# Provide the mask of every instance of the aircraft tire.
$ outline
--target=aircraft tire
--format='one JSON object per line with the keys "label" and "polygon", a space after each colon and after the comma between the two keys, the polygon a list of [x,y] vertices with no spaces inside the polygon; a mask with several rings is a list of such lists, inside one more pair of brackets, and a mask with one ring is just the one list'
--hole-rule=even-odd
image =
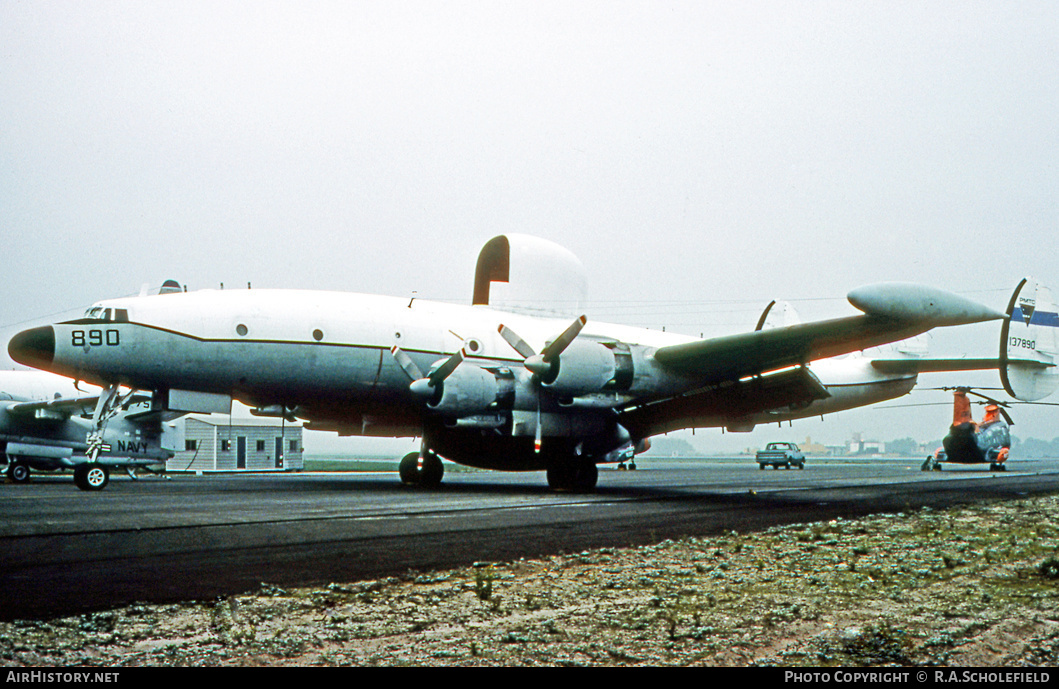
{"label": "aircraft tire", "polygon": [[435,487],[441,484],[444,472],[444,467],[438,455],[432,452],[429,452],[424,455],[424,459],[420,477],[420,484],[426,486]]}
{"label": "aircraft tire", "polygon": [[109,471],[106,467],[94,464],[92,465],[83,465],[76,468],[74,474],[75,485],[82,490],[89,491],[99,491],[106,487],[109,482]]}
{"label": "aircraft tire", "polygon": [[598,479],[598,467],[593,461],[589,460],[582,463],[578,468],[577,475],[575,481],[575,491],[581,493],[593,492],[596,487]]}
{"label": "aircraft tire", "polygon": [[402,482],[406,485],[419,485],[419,479],[418,460],[419,452],[413,452],[404,456],[399,465],[399,474]]}
{"label": "aircraft tire", "polygon": [[8,469],[8,475],[14,483],[28,483],[30,480],[31,472],[29,466],[17,461],[12,461]]}
{"label": "aircraft tire", "polygon": [[424,453],[422,466],[419,465],[419,452],[413,452],[406,455],[401,461],[399,467],[399,472],[402,483],[406,485],[437,486],[441,483],[444,472],[444,467],[438,455],[432,452]]}
{"label": "aircraft tire", "polygon": [[572,457],[569,462],[560,462],[555,464],[547,469],[547,478],[549,487],[553,490],[560,492],[589,493],[594,491],[598,480],[598,469],[596,465],[591,459]]}

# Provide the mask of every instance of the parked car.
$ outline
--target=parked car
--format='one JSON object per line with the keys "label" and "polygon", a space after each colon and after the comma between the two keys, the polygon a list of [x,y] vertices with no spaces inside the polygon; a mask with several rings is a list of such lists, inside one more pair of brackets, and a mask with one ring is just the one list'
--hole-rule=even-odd
{"label": "parked car", "polygon": [[789,469],[793,466],[803,470],[805,462],[805,457],[796,444],[787,442],[773,442],[767,444],[764,450],[757,451],[756,460],[762,470],[771,465],[775,470],[782,466]]}

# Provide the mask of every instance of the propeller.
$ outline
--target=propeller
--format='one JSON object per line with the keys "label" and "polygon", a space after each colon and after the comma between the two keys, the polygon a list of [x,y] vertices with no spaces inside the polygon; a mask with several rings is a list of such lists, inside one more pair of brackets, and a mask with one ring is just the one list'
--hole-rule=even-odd
{"label": "propeller", "polygon": [[587,321],[587,317],[583,315],[578,318],[557,337],[545,346],[539,354],[519,335],[502,323],[498,329],[499,334],[511,347],[523,357],[525,367],[532,373],[537,389],[537,412],[534,448],[539,455],[542,441],[541,416],[541,383],[553,381],[557,375],[560,355],[577,338]]}
{"label": "propeller", "polygon": [[[973,388],[962,386],[945,386],[947,387],[927,388],[923,388],[924,390],[957,391],[961,391],[966,394],[978,397],[985,401],[984,403],[996,405],[1000,414],[1001,414],[1009,426],[1015,424],[1006,409],[1012,404],[1009,402],[1001,401],[978,392]],[[977,388],[984,390],[998,390],[998,388]]]}
{"label": "propeller", "polygon": [[523,357],[526,368],[537,375],[542,379],[546,379],[550,375],[554,378],[554,370],[561,354],[577,337],[587,322],[587,317],[583,315],[577,319],[543,349],[538,355],[533,348],[511,329],[504,325],[500,325],[498,330],[502,338]]}
{"label": "propeller", "polygon": [[391,352],[395,359],[412,381],[410,388],[412,392],[421,398],[436,402],[441,396],[443,383],[456,369],[462,362],[465,356],[462,348],[456,352],[438,366],[433,367],[431,371],[425,376],[407,352],[395,345],[391,347]]}
{"label": "propeller", "polygon": [[996,405],[999,412],[1008,424],[1009,425],[1015,425],[1006,409],[1011,405],[1007,402],[1000,401],[988,396],[975,391],[970,388],[954,388],[958,390],[962,390],[965,394],[973,395],[986,401],[986,403]]}

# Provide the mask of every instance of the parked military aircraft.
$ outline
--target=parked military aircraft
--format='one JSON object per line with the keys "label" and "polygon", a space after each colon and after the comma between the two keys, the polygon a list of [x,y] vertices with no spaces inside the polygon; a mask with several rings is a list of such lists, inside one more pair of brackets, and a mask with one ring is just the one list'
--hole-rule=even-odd
{"label": "parked military aircraft", "polygon": [[[98,426],[91,416],[99,405],[101,391],[87,392],[78,389],[73,380],[41,371],[1,371],[0,376],[0,465],[7,465],[2,471],[15,483],[28,483],[32,470],[51,471],[73,470],[75,484],[83,490],[100,490],[107,486],[111,469],[156,468],[174,454],[159,417],[149,412],[149,398],[139,401],[133,393],[125,392],[113,407],[118,413],[100,425],[104,430],[100,436],[92,436]],[[92,457],[90,437],[98,438],[94,462]]]}
{"label": "parked military aircraft", "polygon": [[[502,235],[487,242],[479,256],[471,306],[349,293],[275,290],[206,290],[187,292],[170,280],[157,295],[100,301],[80,319],[22,331],[9,342],[9,354],[18,362],[111,387],[120,384],[154,392],[153,409],[189,412],[226,412],[236,398],[260,413],[307,419],[306,427],[350,435],[422,437],[421,450],[404,458],[400,473],[406,482],[436,484],[444,473],[439,456],[467,465],[502,470],[545,470],[552,488],[589,491],[597,482],[597,464],[627,460],[653,435],[684,428],[707,426],[749,431],[755,424],[821,415],[904,395],[916,384],[915,370],[888,372],[866,357],[831,358],[912,337],[937,327],[1004,319],[1006,315],[954,294],[925,286],[894,283],[858,288],[847,296],[860,315],[705,339],[624,326],[590,322],[583,313],[584,269],[572,253],[548,241],[523,235]],[[893,361],[908,362],[913,354],[896,351]],[[1053,366],[1054,349],[1040,367]]]}

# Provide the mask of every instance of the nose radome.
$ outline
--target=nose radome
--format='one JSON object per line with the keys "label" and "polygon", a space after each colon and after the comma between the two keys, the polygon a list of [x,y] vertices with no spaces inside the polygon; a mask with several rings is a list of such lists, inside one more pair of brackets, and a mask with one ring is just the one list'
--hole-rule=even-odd
{"label": "nose radome", "polygon": [[20,332],[11,339],[8,346],[8,351],[11,358],[19,363],[36,368],[47,368],[53,361],[55,350],[55,334],[53,326],[41,326]]}

